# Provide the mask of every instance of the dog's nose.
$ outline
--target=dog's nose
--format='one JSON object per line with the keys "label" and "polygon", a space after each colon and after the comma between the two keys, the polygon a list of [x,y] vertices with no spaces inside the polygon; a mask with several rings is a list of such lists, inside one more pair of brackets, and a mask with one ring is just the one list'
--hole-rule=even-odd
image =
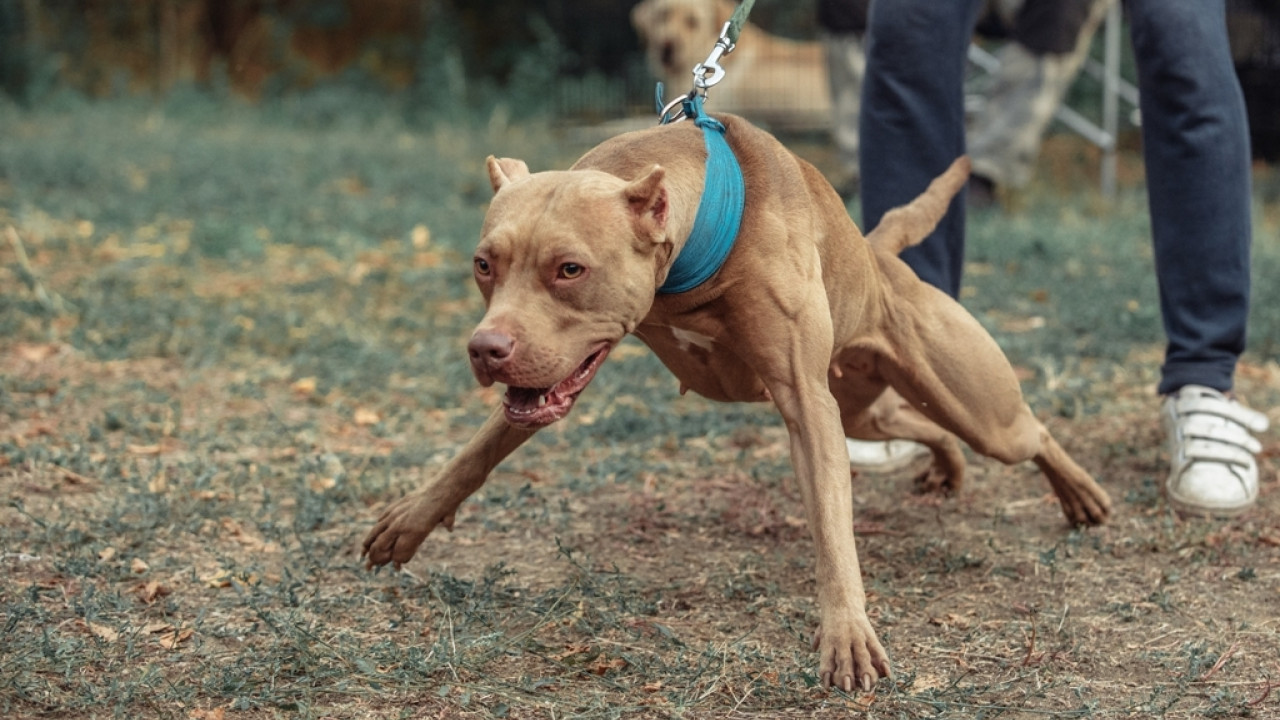
{"label": "dog's nose", "polygon": [[666,67],[671,67],[674,62],[674,47],[671,41],[663,44],[661,51],[661,62]]}
{"label": "dog's nose", "polygon": [[497,331],[486,330],[476,332],[469,341],[468,350],[471,363],[478,377],[483,378],[501,367],[512,355],[514,348],[514,339],[508,334]]}

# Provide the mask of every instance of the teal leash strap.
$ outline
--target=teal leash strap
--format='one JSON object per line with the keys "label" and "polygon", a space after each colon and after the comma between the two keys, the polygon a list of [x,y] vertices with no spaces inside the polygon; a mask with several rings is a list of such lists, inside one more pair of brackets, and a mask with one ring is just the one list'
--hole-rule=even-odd
{"label": "teal leash strap", "polygon": [[720,269],[732,248],[739,231],[745,203],[745,182],[738,162],[726,139],[724,125],[704,112],[700,96],[695,95],[684,100],[684,116],[690,118],[703,132],[707,155],[704,185],[693,228],[684,246],[672,265],[665,282],[657,291],[663,294],[673,294],[687,291],[703,283]]}

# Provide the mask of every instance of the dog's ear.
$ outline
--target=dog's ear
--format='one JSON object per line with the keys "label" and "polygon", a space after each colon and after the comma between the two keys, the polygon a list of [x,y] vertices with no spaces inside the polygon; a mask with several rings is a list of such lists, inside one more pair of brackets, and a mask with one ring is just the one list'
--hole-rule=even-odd
{"label": "dog's ear", "polygon": [[653,3],[646,0],[633,7],[630,16],[630,20],[632,25],[642,42],[647,40],[647,35],[649,27],[651,26],[654,13]]}
{"label": "dog's ear", "polygon": [[623,195],[637,219],[652,222],[657,230],[665,227],[668,212],[667,193],[664,183],[665,169],[655,163],[646,174],[631,182],[624,188]]}
{"label": "dog's ear", "polygon": [[530,173],[526,164],[521,160],[509,158],[496,158],[490,154],[486,160],[488,172],[492,187],[495,193],[508,183],[528,177]]}

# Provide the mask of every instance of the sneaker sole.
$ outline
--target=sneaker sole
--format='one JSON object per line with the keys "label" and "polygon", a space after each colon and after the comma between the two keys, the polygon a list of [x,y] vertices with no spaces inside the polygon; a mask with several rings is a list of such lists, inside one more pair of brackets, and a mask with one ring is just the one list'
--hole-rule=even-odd
{"label": "sneaker sole", "polygon": [[928,448],[923,446],[920,450],[877,464],[859,464],[851,461],[850,465],[852,469],[856,470],[860,473],[872,475],[885,475],[897,472],[917,463],[923,459],[932,457],[932,453]]}
{"label": "sneaker sole", "polygon": [[1169,505],[1177,512],[1184,515],[1189,515],[1203,518],[1224,519],[1234,518],[1252,509],[1257,501],[1251,501],[1244,505],[1229,507],[1208,507],[1180,500],[1172,495],[1166,494],[1166,499]]}

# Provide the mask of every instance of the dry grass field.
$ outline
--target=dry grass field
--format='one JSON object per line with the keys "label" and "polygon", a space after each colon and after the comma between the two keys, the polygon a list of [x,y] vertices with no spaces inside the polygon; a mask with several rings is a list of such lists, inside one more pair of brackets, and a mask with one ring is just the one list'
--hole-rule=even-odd
{"label": "dry grass field", "polygon": [[1101,203],[1078,170],[1079,147],[1050,147],[1045,178],[1011,212],[974,215],[965,302],[1010,353],[1034,409],[1116,500],[1115,520],[1099,529],[1069,528],[1034,466],[1005,467],[974,455],[965,492],[945,501],[912,493],[912,475],[853,476],[859,544],[873,619],[894,661],[895,678],[852,696],[817,686],[808,640],[816,621],[812,552],[780,422],[769,406],[729,406],[678,395],[676,383],[638,342],[620,346],[571,416],[522,448],[460,512],[455,532],[433,535],[403,573],[364,571],[356,548],[381,506],[415,486],[466,440],[498,397],[470,379],[463,345],[482,308],[468,264],[488,193],[481,161],[490,152],[526,157],[535,169],[567,166],[575,154],[548,125],[508,126],[501,117],[410,127],[394,122],[309,125],[294,114],[232,107],[185,113],[115,102],[29,114],[0,108],[0,490],[0,715],[10,718],[928,718],[1280,717],[1280,293],[1280,218],[1274,173],[1259,168],[1253,349],[1238,373],[1241,396],[1270,414],[1258,508],[1230,522],[1179,518],[1160,494],[1165,462],[1153,391],[1162,347],[1141,186],[1131,184],[1114,204]]}

